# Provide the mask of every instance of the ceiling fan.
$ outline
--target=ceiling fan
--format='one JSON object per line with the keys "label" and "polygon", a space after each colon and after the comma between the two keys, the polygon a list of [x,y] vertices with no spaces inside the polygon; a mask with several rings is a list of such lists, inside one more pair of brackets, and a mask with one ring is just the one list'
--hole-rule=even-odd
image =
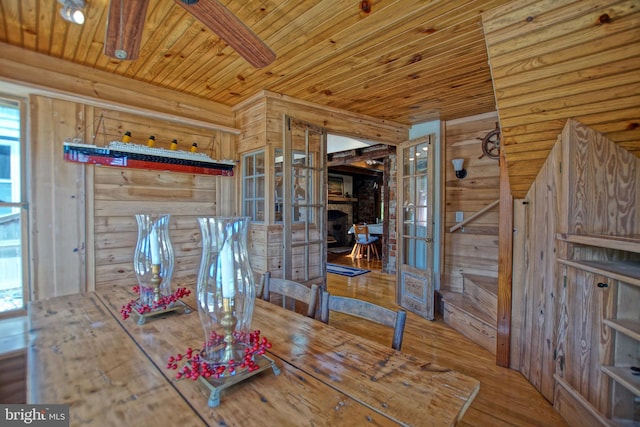
{"label": "ceiling fan", "polygon": [[[254,67],[259,68],[265,67],[274,61],[276,57],[275,53],[241,21],[217,0],[173,0],[221,38],[241,56]],[[132,60],[138,57],[146,13],[149,0],[110,0],[104,51],[105,55],[122,60]]]}

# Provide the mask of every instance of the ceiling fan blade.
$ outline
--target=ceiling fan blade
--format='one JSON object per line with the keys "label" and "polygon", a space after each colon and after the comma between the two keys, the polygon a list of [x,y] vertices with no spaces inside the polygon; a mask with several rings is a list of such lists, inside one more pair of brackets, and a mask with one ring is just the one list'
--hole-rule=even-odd
{"label": "ceiling fan blade", "polygon": [[110,2],[104,50],[105,55],[122,60],[132,60],[137,58],[142,38],[147,8],[149,0],[111,0]]}
{"label": "ceiling fan blade", "polygon": [[220,37],[240,55],[253,66],[257,68],[262,68],[272,63],[276,59],[276,54],[241,21],[217,0],[183,0],[174,0],[212,31]]}

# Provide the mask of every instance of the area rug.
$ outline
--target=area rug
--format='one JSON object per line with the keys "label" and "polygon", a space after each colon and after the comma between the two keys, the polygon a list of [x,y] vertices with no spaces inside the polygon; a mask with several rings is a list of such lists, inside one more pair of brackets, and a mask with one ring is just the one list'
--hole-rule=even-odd
{"label": "area rug", "polygon": [[352,277],[364,274],[370,272],[370,270],[363,269],[352,267],[327,263],[327,272],[330,273],[337,274],[345,276]]}

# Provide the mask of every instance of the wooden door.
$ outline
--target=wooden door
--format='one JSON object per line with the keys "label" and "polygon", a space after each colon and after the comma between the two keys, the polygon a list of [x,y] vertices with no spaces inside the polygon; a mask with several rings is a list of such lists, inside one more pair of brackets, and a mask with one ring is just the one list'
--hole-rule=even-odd
{"label": "wooden door", "polygon": [[284,121],[285,125],[282,158],[283,194],[283,239],[284,245],[283,278],[309,284],[316,283],[325,286],[326,264],[326,214],[327,182],[326,129],[285,116]]}
{"label": "wooden door", "polygon": [[433,269],[434,263],[433,224],[433,196],[434,156],[432,142],[436,139],[434,134],[401,144],[398,148],[398,186],[397,231],[398,241],[397,296],[399,305],[430,320],[434,319],[434,288]]}

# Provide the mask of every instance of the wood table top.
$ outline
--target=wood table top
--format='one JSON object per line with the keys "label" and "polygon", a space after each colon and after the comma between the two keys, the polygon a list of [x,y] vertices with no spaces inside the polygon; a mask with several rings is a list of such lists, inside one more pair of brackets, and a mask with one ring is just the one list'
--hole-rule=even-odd
{"label": "wood table top", "polygon": [[[28,403],[70,403],[71,425],[257,425],[309,425],[326,426],[395,425],[440,426],[454,425],[462,416],[479,390],[479,382],[472,378],[403,353],[257,299],[251,329],[258,329],[273,345],[268,354],[282,372],[277,376],[269,369],[222,392],[220,407],[208,407],[209,390],[202,384],[189,379],[176,380],[174,370],[165,369],[169,356],[184,353],[187,347],[200,348],[204,337],[197,311],[186,314],[174,312],[148,319],[144,325],[138,325],[135,318],[122,319],[119,312],[121,307],[136,296],[127,287],[113,286],[82,296],[78,295],[31,303],[29,311],[32,340],[28,353]],[[183,301],[195,309],[194,292]]]}

